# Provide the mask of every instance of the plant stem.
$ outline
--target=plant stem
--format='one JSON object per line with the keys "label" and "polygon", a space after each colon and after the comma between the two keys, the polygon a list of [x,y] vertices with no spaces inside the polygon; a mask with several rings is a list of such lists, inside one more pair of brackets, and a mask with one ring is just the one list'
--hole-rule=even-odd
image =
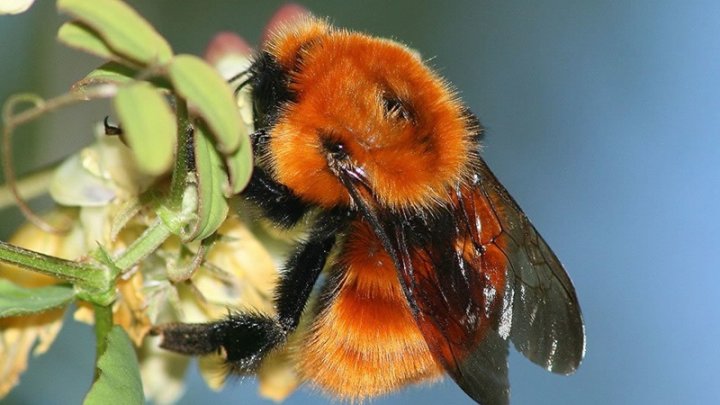
{"label": "plant stem", "polygon": [[96,346],[96,355],[94,379],[96,380],[99,376],[99,369],[98,365],[100,357],[102,356],[107,348],[107,337],[113,325],[112,305],[101,305],[95,304],[94,307]]}
{"label": "plant stem", "polygon": [[186,101],[177,97],[176,102],[176,109],[178,136],[177,151],[177,156],[171,182],[170,193],[170,204],[172,209],[179,209],[182,205],[184,193],[187,185],[188,167],[188,163],[192,157],[193,144],[192,140],[193,134],[193,130],[189,119],[189,115]]}
{"label": "plant stem", "polygon": [[0,262],[3,262],[55,277],[69,282],[83,290],[90,291],[102,292],[110,286],[112,277],[109,271],[104,268],[62,259],[22,248],[0,241]]}
{"label": "plant stem", "polygon": [[169,229],[160,218],[158,218],[117,258],[114,260],[114,264],[118,270],[123,272],[128,270],[137,263],[155,251],[171,234]]}

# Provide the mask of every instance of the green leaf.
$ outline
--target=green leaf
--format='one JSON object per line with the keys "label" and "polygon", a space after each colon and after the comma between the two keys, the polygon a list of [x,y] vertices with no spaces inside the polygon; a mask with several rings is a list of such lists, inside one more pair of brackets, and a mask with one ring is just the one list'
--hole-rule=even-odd
{"label": "green leaf", "polygon": [[58,0],[57,6],[59,11],[66,13],[77,19],[97,33],[112,51],[116,55],[129,61],[146,65],[167,63],[172,57],[172,51],[169,45],[157,31],[133,9],[121,1],[117,0]]}
{"label": "green leaf", "polygon": [[107,336],[107,348],[98,361],[97,365],[99,372],[99,377],[93,384],[84,401],[84,405],[127,404],[144,404],[144,398],[137,358],[131,342],[124,330],[118,326],[114,326]]}
{"label": "green leaf", "polygon": [[89,27],[77,21],[63,23],[58,32],[58,40],[68,46],[94,55],[104,59],[114,59],[115,55],[105,42]]}
{"label": "green leaf", "polygon": [[162,94],[148,83],[139,82],[120,88],[114,100],[114,106],[118,114],[122,126],[124,138],[134,153],[139,169],[144,172],[151,175],[158,175],[167,171],[172,166],[177,136],[177,125],[174,115]]}
{"label": "green leaf", "polygon": [[24,315],[41,312],[69,304],[74,298],[75,293],[72,287],[67,285],[53,285],[44,287],[30,288],[21,287],[7,280],[0,279],[0,318],[13,316]]}
{"label": "green leaf", "polygon": [[216,70],[200,58],[190,55],[180,55],[173,58],[169,68],[170,79],[179,95],[188,101],[190,108],[202,118],[212,132],[217,144],[217,148],[225,155],[230,155],[236,151],[248,136],[247,128],[243,124],[231,90],[228,84]]}
{"label": "green leaf", "polygon": [[226,158],[225,160],[228,170],[230,186],[227,197],[240,193],[248,183],[252,174],[253,164],[253,157],[251,148],[248,137],[243,139],[248,139],[248,142],[242,142],[240,148],[234,153]]}
{"label": "green leaf", "polygon": [[[141,72],[137,69],[116,61],[112,61],[104,64],[89,73],[82,79],[72,85],[71,92],[81,93],[92,87],[107,84],[119,86],[135,80]],[[170,89],[171,85],[165,77],[161,76],[153,76],[144,80],[153,84],[156,88],[165,89]]]}
{"label": "green leaf", "polygon": [[117,62],[108,62],[93,70],[82,79],[72,85],[71,90],[73,92],[83,92],[88,88],[94,86],[106,84],[112,84],[119,85],[128,83],[134,80],[134,78],[139,71]]}
{"label": "green leaf", "polygon": [[228,185],[227,175],[219,155],[209,138],[205,129],[202,125],[197,125],[194,140],[198,195],[198,219],[188,238],[192,240],[202,240],[214,233],[220,226],[227,216],[228,205],[223,194]]}

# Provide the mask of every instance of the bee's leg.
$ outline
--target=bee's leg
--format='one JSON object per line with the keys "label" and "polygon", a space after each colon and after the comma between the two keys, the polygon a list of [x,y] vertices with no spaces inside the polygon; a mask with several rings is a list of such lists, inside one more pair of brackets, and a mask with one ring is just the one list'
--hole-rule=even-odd
{"label": "bee's leg", "polygon": [[353,215],[347,210],[341,209],[324,213],[319,217],[309,233],[309,238],[297,246],[294,253],[290,256],[285,265],[285,270],[281,273],[280,280],[275,291],[275,306],[280,322],[285,329],[294,330],[298,324],[306,303],[332,249],[339,233],[343,232]]}
{"label": "bee's leg", "polygon": [[286,264],[275,293],[275,306],[278,314],[274,317],[252,312],[241,312],[233,313],[223,320],[202,324],[170,324],[157,326],[152,332],[157,335],[162,335],[161,347],[176,352],[191,355],[201,355],[216,352],[223,354],[232,371],[238,373],[252,372],[266,354],[286,340],[288,334],[296,328],[314,285],[336,240],[336,234],[344,226],[346,215],[327,214],[320,218],[312,230],[308,240],[298,245]]}

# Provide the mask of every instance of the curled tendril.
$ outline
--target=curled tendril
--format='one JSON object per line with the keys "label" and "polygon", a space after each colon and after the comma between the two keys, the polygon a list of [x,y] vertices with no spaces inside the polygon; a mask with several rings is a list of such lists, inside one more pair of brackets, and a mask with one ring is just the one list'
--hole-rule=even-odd
{"label": "curled tendril", "polygon": [[[18,207],[27,220],[44,231],[51,233],[63,233],[69,231],[69,225],[61,227],[53,226],[44,220],[30,208],[20,193],[13,166],[12,147],[12,134],[16,127],[31,121],[50,111],[72,104],[92,99],[113,97],[117,91],[117,85],[103,83],[84,90],[83,92],[72,92],[47,100],[34,94],[20,94],[12,96],[5,102],[2,111],[2,119],[4,124],[2,134],[2,167],[7,185]],[[21,110],[17,107],[23,104],[30,104],[30,106]]]}
{"label": "curled tendril", "polygon": [[39,110],[43,110],[46,105],[45,100],[38,96],[33,94],[19,94],[9,98],[3,108],[2,113],[2,119],[5,124],[2,135],[2,151],[3,171],[6,183],[15,200],[16,204],[26,219],[44,231],[54,233],[62,233],[68,230],[54,226],[44,220],[32,210],[24,199],[20,194],[13,166],[13,160],[11,136],[17,124],[17,115],[15,112],[21,104],[29,103],[31,106],[19,114]]}

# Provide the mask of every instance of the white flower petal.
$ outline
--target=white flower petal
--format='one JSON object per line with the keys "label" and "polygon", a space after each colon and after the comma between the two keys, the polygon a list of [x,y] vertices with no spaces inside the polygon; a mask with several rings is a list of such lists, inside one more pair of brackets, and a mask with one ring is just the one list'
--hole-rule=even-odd
{"label": "white flower petal", "polygon": [[54,173],[49,190],[51,196],[57,203],[68,206],[80,206],[89,207],[106,205],[115,198],[116,194],[114,188],[105,180],[96,176],[90,172],[83,166],[80,155],[78,154],[72,156],[63,162]]}
{"label": "white flower petal", "polygon": [[30,8],[34,2],[34,0],[0,0],[0,14],[18,14],[23,12]]}

